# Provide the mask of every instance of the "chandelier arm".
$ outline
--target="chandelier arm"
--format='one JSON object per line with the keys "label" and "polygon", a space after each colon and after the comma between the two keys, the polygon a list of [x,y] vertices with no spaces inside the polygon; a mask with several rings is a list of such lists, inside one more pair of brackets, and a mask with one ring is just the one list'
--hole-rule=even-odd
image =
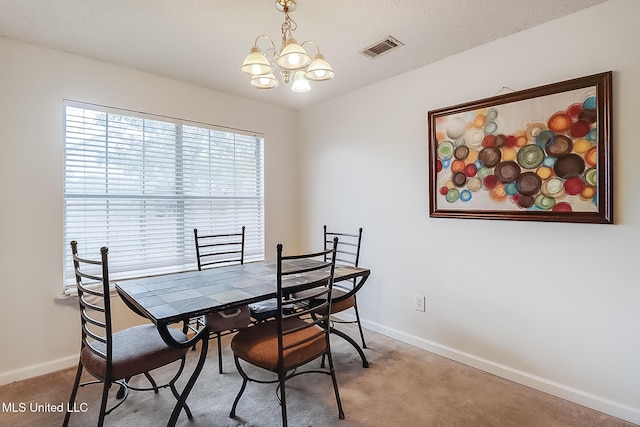
{"label": "chandelier arm", "polygon": [[267,47],[264,51],[264,55],[274,70],[278,67],[276,63],[278,56],[278,52],[275,45],[274,41],[268,36],[263,34],[256,37],[254,44],[254,48],[258,48],[258,43],[260,39],[266,39],[270,43],[270,47]]}
{"label": "chandelier arm", "polygon": [[275,51],[276,48],[274,43],[272,39],[269,36],[265,35],[260,35],[256,37],[254,44],[255,47],[258,47],[258,43],[260,39],[266,39],[270,42],[271,46],[271,48]]}
{"label": "chandelier arm", "polygon": [[308,40],[310,41],[305,41],[301,43],[300,44],[301,47],[304,47],[305,44],[311,44],[315,46],[316,50],[316,54],[320,54],[321,53],[318,45],[314,41]]}

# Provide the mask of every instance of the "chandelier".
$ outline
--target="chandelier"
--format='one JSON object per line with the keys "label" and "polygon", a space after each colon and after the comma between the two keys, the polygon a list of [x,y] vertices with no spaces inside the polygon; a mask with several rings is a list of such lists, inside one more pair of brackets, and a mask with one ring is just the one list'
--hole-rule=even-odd
{"label": "chandelier", "polygon": [[[275,75],[275,70],[278,70],[282,83],[291,85],[292,91],[299,93],[309,92],[310,88],[309,80],[318,81],[329,80],[335,76],[333,69],[325,60],[316,43],[312,41],[306,41],[300,44],[293,38],[293,32],[298,28],[296,23],[288,14],[296,8],[296,0],[275,0],[275,6],[279,11],[284,12],[285,18],[281,28],[281,47],[278,52],[272,39],[265,35],[258,35],[250,52],[243,62],[241,70],[251,76],[250,84],[259,89],[271,89],[277,87],[279,83]],[[303,46],[307,44],[315,46],[316,52],[313,61]],[[263,53],[258,46],[258,42],[263,39],[267,40],[270,44]]]}

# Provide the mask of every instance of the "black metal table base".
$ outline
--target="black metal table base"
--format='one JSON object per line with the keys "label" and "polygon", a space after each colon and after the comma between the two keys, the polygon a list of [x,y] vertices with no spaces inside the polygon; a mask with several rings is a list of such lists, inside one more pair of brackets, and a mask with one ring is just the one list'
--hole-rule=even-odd
{"label": "black metal table base", "polygon": [[332,327],[331,329],[331,333],[335,334],[346,340],[348,342],[354,347],[359,354],[362,360],[362,364],[363,368],[368,368],[369,364],[363,351],[359,344],[349,336],[343,332],[336,329]]}
{"label": "black metal table base", "polygon": [[162,338],[168,345],[178,347],[192,347],[196,345],[198,341],[202,341],[199,359],[188,381],[178,399],[172,413],[167,425],[169,427],[175,427],[182,408],[185,406],[187,398],[196,382],[206,360],[207,356],[209,340],[209,332],[207,327],[202,329],[191,339],[185,342],[179,343],[174,340],[168,330],[168,325],[159,325],[158,330]]}

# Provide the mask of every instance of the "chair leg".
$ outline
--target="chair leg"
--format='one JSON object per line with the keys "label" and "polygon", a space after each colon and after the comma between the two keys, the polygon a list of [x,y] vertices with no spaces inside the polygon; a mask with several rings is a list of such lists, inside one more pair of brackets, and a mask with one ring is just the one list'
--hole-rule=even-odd
{"label": "chair leg", "polygon": [[356,295],[354,295],[354,305],[353,307],[355,312],[356,318],[356,322],[358,326],[363,348],[367,348],[360,319],[358,308],[357,306]]}
{"label": "chair leg", "polygon": [[68,425],[71,413],[67,410],[74,405],[76,396],[79,386],[80,380],[82,375],[83,367],[82,362],[79,361],[74,382],[68,406],[67,404],[67,409],[63,423],[63,427],[67,427]]}
{"label": "chair leg", "polygon": [[223,374],[222,350],[221,338],[221,334],[220,332],[216,332],[217,341],[218,355],[218,360],[219,374]]}
{"label": "chair leg", "polygon": [[282,426],[287,427],[288,423],[287,420],[286,399],[285,384],[286,376],[286,372],[279,372],[278,375],[279,379],[280,395],[280,399],[282,418]]}
{"label": "chair leg", "polygon": [[124,379],[119,381],[116,381],[109,385],[109,389],[113,383],[119,385],[119,389],[116,395],[116,399],[120,401],[109,408],[105,410],[104,416],[108,415],[118,408],[123,402],[127,399],[129,391],[128,379]]}
{"label": "chair leg", "polygon": [[105,379],[103,384],[103,388],[101,404],[98,422],[97,426],[102,427],[104,424],[104,419],[106,415],[106,410],[109,390],[111,385],[111,382]]}
{"label": "chair leg", "polygon": [[342,406],[336,377],[332,357],[330,350],[326,353],[329,365],[330,373],[332,380],[339,414],[339,419],[345,419],[344,412]]}
{"label": "chair leg", "polygon": [[118,400],[122,400],[127,394],[127,387],[125,384],[129,383],[130,378],[131,377],[124,379],[122,385],[121,383],[118,391],[116,395],[116,399]]}

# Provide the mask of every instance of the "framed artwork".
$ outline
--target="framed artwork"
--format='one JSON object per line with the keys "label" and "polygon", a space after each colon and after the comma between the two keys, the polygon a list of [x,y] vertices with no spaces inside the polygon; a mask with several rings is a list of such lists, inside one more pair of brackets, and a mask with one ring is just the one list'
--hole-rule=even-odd
{"label": "framed artwork", "polygon": [[612,71],[602,73],[497,96],[428,112],[429,141],[430,217],[545,221],[613,224],[611,124]]}

